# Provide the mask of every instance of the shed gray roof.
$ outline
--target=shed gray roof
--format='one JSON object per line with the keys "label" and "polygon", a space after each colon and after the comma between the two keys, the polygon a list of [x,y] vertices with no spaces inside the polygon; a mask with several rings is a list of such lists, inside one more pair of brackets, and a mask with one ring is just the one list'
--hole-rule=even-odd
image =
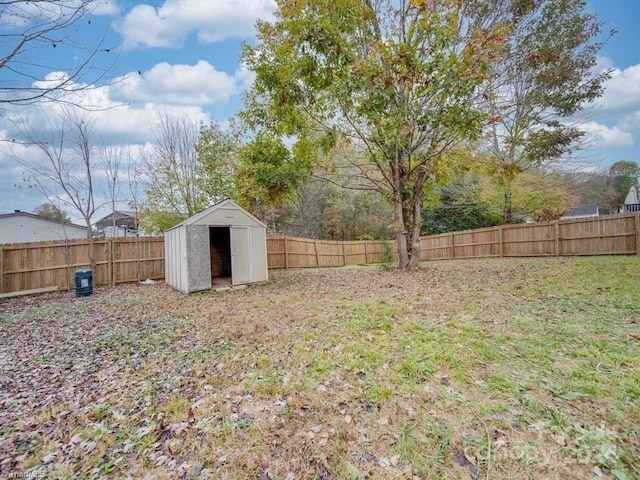
{"label": "shed gray roof", "polygon": [[252,220],[256,222],[262,227],[266,228],[266,225],[261,221],[238,205],[231,199],[226,199],[205,209],[202,211],[188,218],[182,222],[169,229],[170,230],[186,225],[191,225],[198,224],[208,215],[220,209],[233,209],[241,212]]}

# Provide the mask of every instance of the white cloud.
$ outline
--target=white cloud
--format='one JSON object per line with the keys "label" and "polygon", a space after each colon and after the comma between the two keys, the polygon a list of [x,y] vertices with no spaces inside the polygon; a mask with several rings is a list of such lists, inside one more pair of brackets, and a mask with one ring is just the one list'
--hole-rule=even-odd
{"label": "white cloud", "polygon": [[604,56],[597,57],[595,68],[594,66],[593,71],[596,75],[597,74],[606,70],[613,68],[614,66],[613,60],[611,58]]}
{"label": "white cloud", "polygon": [[101,0],[93,5],[92,15],[100,15],[113,16],[117,15],[120,11],[120,7],[118,5],[116,0]]}
{"label": "white cloud", "polygon": [[246,37],[254,35],[254,24],[258,18],[270,20],[276,7],[273,0],[232,0],[205,2],[194,0],[167,0],[158,8],[146,4],[136,5],[116,26],[116,30],[124,37],[123,48],[130,49],[141,47],[178,47],[190,33],[196,32],[200,43],[211,43],[232,37]]}
{"label": "white cloud", "polygon": [[246,90],[251,87],[256,77],[255,72],[251,71],[245,64],[241,64],[239,69],[237,69],[234,75],[238,83],[238,88],[242,91]]}
{"label": "white cloud", "polygon": [[636,111],[640,111],[640,64],[623,69],[625,70],[613,69],[611,79],[606,82],[603,96],[593,103],[598,115],[602,117],[613,118]]}
{"label": "white cloud", "polygon": [[620,119],[619,124],[620,128],[625,131],[629,132],[638,138],[640,138],[640,109],[627,115],[626,115]]}
{"label": "white cloud", "polygon": [[[239,93],[239,85],[243,85],[251,75],[241,69],[232,76],[217,71],[208,62],[201,62],[194,66],[161,64],[140,75],[136,72],[124,76],[111,85],[78,90],[65,96],[65,103],[52,103],[17,106],[7,105],[0,119],[0,171],[4,172],[0,180],[0,213],[18,208],[29,212],[46,199],[37,189],[29,188],[22,178],[23,167],[18,166],[15,155],[36,163],[45,160],[37,149],[20,145],[20,125],[26,126],[41,138],[47,139],[51,126],[48,121],[55,114],[61,114],[64,109],[76,110],[81,115],[88,115],[95,120],[92,142],[101,145],[119,145],[130,147],[135,156],[142,146],[152,143],[162,114],[185,118],[196,123],[208,123],[212,118],[202,106],[227,103],[231,96]],[[41,82],[48,82],[60,76],[54,72]],[[97,190],[99,195],[104,188],[100,185]]]}
{"label": "white cloud", "polygon": [[[157,64],[149,70],[140,74],[133,72],[116,79],[111,85],[81,89],[64,96],[65,103],[34,104],[17,108],[8,107],[0,119],[0,129],[5,128],[10,136],[20,136],[16,125],[24,124],[35,130],[44,131],[48,129],[47,120],[52,114],[60,114],[71,105],[80,105],[86,111],[93,111],[98,135],[119,142],[143,143],[152,140],[152,127],[158,122],[158,112],[184,117],[197,122],[208,122],[212,118],[203,108],[225,106],[253,81],[254,74],[242,66],[231,75],[218,71],[206,61],[201,61],[194,65],[171,65],[167,63]],[[63,74],[52,72],[43,80],[36,82],[42,84],[53,82]]]}
{"label": "white cloud", "polygon": [[605,148],[628,147],[634,146],[634,136],[629,132],[622,130],[619,126],[609,127],[594,121],[590,121],[581,125],[581,127],[586,133],[589,139],[590,140],[597,144],[598,147]]}
{"label": "white cloud", "polygon": [[[112,94],[114,99],[124,102],[159,102],[167,104],[208,105],[221,106],[227,104],[231,96],[239,93],[236,79],[226,73],[218,71],[212,65],[205,61],[200,61],[195,65],[171,65],[167,63],[161,63],[156,65],[150,70],[140,75],[131,75],[122,79],[112,87]],[[242,85],[245,80],[246,74],[241,71],[239,80]]]}
{"label": "white cloud", "polygon": [[[604,94],[592,104],[585,108],[585,113],[592,121],[580,125],[587,133],[587,142],[593,145],[596,150],[615,148],[636,148],[628,153],[632,156],[637,155],[637,147],[640,143],[640,63],[624,69],[615,68],[611,69],[612,77],[604,85]],[[603,67],[599,71],[613,67],[610,59],[603,57],[598,59],[598,66]],[[615,158],[609,158],[611,163]]]}

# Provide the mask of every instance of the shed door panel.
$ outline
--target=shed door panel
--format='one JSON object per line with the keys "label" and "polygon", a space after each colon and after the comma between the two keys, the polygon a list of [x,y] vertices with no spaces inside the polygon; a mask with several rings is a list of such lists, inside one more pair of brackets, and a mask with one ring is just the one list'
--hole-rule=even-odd
{"label": "shed door panel", "polygon": [[208,226],[198,225],[186,225],[186,252],[185,250],[187,265],[187,287],[185,290],[188,292],[204,290],[211,288],[210,262],[210,252],[209,248],[210,238]]}
{"label": "shed door panel", "polygon": [[251,250],[250,227],[235,226],[231,228],[231,244],[232,266],[232,285],[249,283],[252,281],[251,274]]}

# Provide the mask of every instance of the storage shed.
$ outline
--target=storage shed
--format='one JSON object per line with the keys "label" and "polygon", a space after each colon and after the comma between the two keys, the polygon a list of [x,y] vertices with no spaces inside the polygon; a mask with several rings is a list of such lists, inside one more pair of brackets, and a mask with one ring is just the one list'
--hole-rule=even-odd
{"label": "storage shed", "polygon": [[165,282],[170,286],[185,293],[211,289],[215,280],[220,278],[229,279],[232,285],[239,285],[268,281],[266,238],[266,227],[262,222],[229,199],[227,199],[206,209],[168,230],[165,234]]}

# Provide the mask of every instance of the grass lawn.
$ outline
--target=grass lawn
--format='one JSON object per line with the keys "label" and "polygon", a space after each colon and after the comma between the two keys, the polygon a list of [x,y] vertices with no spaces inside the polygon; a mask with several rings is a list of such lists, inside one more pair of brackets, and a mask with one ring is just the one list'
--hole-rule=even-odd
{"label": "grass lawn", "polygon": [[92,297],[76,298],[69,292],[8,300],[0,304],[0,478],[36,470],[46,478],[339,479],[548,479],[640,479],[640,257],[551,258],[547,259],[491,259],[426,263],[410,274],[373,267],[272,271],[270,284],[228,292],[182,295],[160,283],[152,286],[128,285],[97,289]]}

